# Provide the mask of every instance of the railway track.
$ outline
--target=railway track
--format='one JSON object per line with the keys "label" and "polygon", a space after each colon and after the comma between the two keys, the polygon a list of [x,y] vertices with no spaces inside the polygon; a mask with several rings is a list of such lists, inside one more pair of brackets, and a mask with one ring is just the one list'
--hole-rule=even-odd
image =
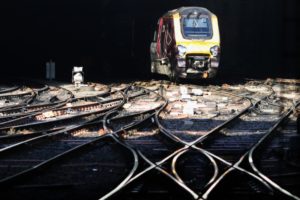
{"label": "railway track", "polygon": [[[93,139],[89,138],[84,139],[82,138],[74,137],[72,130],[76,130],[81,127],[84,126],[85,122],[82,122],[77,125],[69,126],[61,130],[56,131],[52,133],[46,134],[41,135],[9,146],[3,147],[0,151],[1,162],[6,170],[1,170],[1,178],[1,182],[6,184],[8,180],[12,180],[14,177],[18,177],[28,173],[33,169],[37,168],[37,165],[42,166],[54,157],[58,157],[66,152],[79,146],[87,143]],[[124,99],[116,106],[111,107],[102,111],[110,111],[116,107],[122,106],[125,100]],[[103,112],[102,115],[106,115]],[[25,163],[22,163],[23,159]],[[18,164],[13,164],[17,162]]]}
{"label": "railway track", "polygon": [[5,87],[1,86],[0,89],[0,94],[5,93],[11,92],[16,90],[19,89],[19,86],[14,85],[12,86],[3,86]]}
{"label": "railway track", "polygon": [[[27,116],[33,113],[47,109],[52,109],[57,108],[63,106],[66,102],[72,98],[72,93],[64,89],[56,87],[50,87],[47,85],[41,85],[40,83],[39,87],[35,86],[34,88],[30,88],[34,95],[32,95],[32,99],[29,101],[26,100],[21,103],[17,105],[12,105],[14,106],[9,105],[2,108],[0,112],[0,123],[5,123],[8,121],[14,120],[21,117]],[[11,95],[4,94],[2,98],[8,101],[8,99],[12,99]],[[21,94],[17,93],[17,97],[15,94],[14,98],[23,98]]]}
{"label": "railway track", "polygon": [[[139,124],[152,116],[156,109],[161,108],[161,103],[154,107],[149,107],[148,109],[140,110],[137,112],[134,110],[139,109],[138,102],[143,101],[146,95],[154,101],[158,101],[158,99],[154,98],[143,90],[139,89],[141,91],[133,91],[134,89],[126,90],[126,104],[121,108],[120,105],[118,110],[111,110],[104,116],[103,123],[95,122],[83,125],[70,130],[66,130],[55,133],[48,134],[42,138],[47,139],[51,137],[51,141],[55,137],[54,143],[59,142],[55,146],[57,147],[60,141],[69,141],[77,147],[71,146],[69,150],[57,148],[51,152],[50,158],[40,164],[36,165],[33,167],[18,173],[13,172],[7,177],[7,172],[1,182],[1,185],[6,186],[10,185],[11,183],[19,180],[26,175],[31,174],[41,168],[45,167],[58,160],[64,158],[69,161],[75,158],[69,155],[73,154],[80,155],[89,159],[94,159],[94,161],[90,161],[87,163],[94,162],[95,164],[95,157],[88,156],[87,150],[96,153],[93,151],[99,151],[99,146],[108,146],[103,144],[103,141],[110,144],[111,142],[116,143],[122,148],[127,150],[127,157],[129,156],[135,160],[137,154],[128,146],[120,141],[118,134],[123,132],[123,131]],[[41,144],[40,149],[39,146],[32,148],[33,152],[29,150],[26,151],[30,156],[37,157],[42,154],[42,149],[46,149],[45,153],[49,151],[47,144]],[[122,125],[114,130],[108,129],[106,125],[108,122],[108,117],[111,117],[108,124],[119,124],[122,120]],[[64,152],[54,157],[53,156],[56,151],[62,151]],[[129,107],[128,103],[132,102],[136,106]],[[53,145],[53,140],[48,144],[50,149]],[[45,175],[49,176],[49,170],[47,170]],[[36,190],[35,186],[25,186],[26,188],[34,187]],[[67,166],[77,166],[73,163]],[[72,184],[73,185],[81,185],[80,183]],[[76,178],[77,182],[81,179]],[[55,168],[56,171],[61,168]],[[56,141],[58,136],[60,139]],[[84,156],[81,152],[85,152]],[[21,155],[22,159],[25,155]],[[26,143],[31,141],[29,139]],[[12,156],[15,157],[16,153]],[[78,140],[74,140],[75,137]],[[88,167],[88,163],[85,167]],[[78,144],[80,140],[80,144]],[[47,159],[48,155],[46,155]]]}
{"label": "railway track", "polygon": [[3,110],[15,107],[16,106],[25,105],[29,103],[33,100],[36,95],[36,93],[30,88],[25,87],[23,88],[19,88],[19,89],[12,92],[0,94],[0,110]]}
{"label": "railway track", "polygon": [[[137,86],[112,87],[105,95],[94,97],[99,104],[118,102],[117,104],[89,118],[84,119],[79,116],[75,122],[73,118],[58,120],[62,125],[51,126],[49,122],[33,125],[36,121],[26,121],[13,125],[21,133],[24,128],[31,129],[29,134],[8,134],[10,124],[2,128],[4,135],[0,137],[0,162],[3,169],[0,174],[2,191],[14,199],[37,199],[42,195],[50,199],[74,198],[75,192],[75,199],[200,199],[279,199],[300,199],[296,184],[299,179],[299,157],[297,144],[299,137],[295,131],[296,121],[294,113],[299,104],[291,94],[277,89],[283,88],[294,91],[292,86],[279,86],[273,83],[249,82],[245,85],[230,86],[230,85],[202,87],[200,92],[197,86],[190,86],[183,88],[169,84],[160,87],[153,84],[152,90]],[[66,111],[65,106],[51,111]],[[122,97],[115,95],[120,90],[124,92]],[[78,103],[74,108],[80,110],[82,105]],[[93,104],[88,99],[87,107]],[[195,111],[190,115],[190,107]],[[34,116],[43,116],[38,112]],[[185,111],[180,114],[180,109]]]}
{"label": "railway track", "polygon": [[97,96],[85,98],[81,98],[73,99],[63,107],[59,108],[52,109],[39,112],[23,117],[13,120],[2,123],[1,124],[0,132],[3,134],[16,134],[24,132],[28,134],[29,132],[46,130],[78,123],[78,122],[87,121],[93,118],[97,119],[98,115],[102,116],[104,112],[109,110],[121,104],[122,102],[120,95],[113,99],[107,99]]}
{"label": "railway track", "polygon": [[[266,190],[273,192],[274,186],[278,193],[286,195],[285,198],[293,198],[297,199],[297,197],[287,193],[283,192],[282,188],[276,188],[277,186],[269,181],[257,172],[253,166],[252,173],[239,166],[242,158],[243,161],[246,155],[247,155],[250,162],[252,158],[252,153],[251,153],[256,146],[261,144],[263,140],[277,128],[281,122],[293,112],[293,106],[283,111],[273,108],[283,105],[276,105],[270,102],[270,107],[273,107],[272,111],[276,110],[275,114],[271,113],[276,116],[272,124],[264,123],[268,127],[258,127],[259,129],[255,128],[254,137],[253,135],[250,140],[247,136],[253,134],[245,132],[246,137],[243,139],[245,143],[241,141],[241,132],[234,129],[228,132],[229,127],[226,127],[227,133],[234,134],[231,136],[229,135],[226,145],[223,144],[222,152],[229,152],[230,156],[226,155],[219,156],[220,151],[216,137],[220,137],[220,132],[229,124],[236,123],[232,126],[241,126],[240,122],[235,122],[240,118],[247,113],[255,112],[255,117],[257,117],[257,112],[260,111],[259,114],[264,115],[271,116],[267,107],[268,104],[264,97],[253,105],[246,108],[234,116],[192,142],[187,142],[175,136],[172,132],[161,125],[158,116],[160,112],[156,115],[156,120],[161,132],[175,142],[185,146],[175,151],[160,161],[152,161],[147,158],[148,157],[142,156],[150,166],[135,176],[124,185],[124,186],[139,178],[150,171],[155,169],[169,178],[194,198],[196,199],[200,198],[207,199],[212,190],[224,177],[229,171],[236,171],[241,172],[261,183],[262,187]],[[190,149],[200,152],[213,167],[213,172],[210,178],[206,178],[207,183],[203,184],[201,189],[196,192],[193,190],[191,185],[187,185],[176,170],[177,160],[185,154],[190,151]],[[163,166],[172,158],[171,166],[168,172]],[[261,193],[255,184],[249,187],[255,188],[255,193]],[[222,168],[218,166],[216,161],[221,162],[224,166]],[[234,160],[231,156],[236,154],[238,155]],[[237,140],[233,136],[238,135],[240,138]],[[207,141],[214,140],[215,144]],[[219,140],[224,142],[224,137]],[[228,145],[228,150],[223,148]],[[200,148],[196,145],[201,143]],[[207,143],[205,147],[204,141]],[[218,172],[222,169],[222,173]],[[198,186],[202,184],[197,183]],[[232,151],[228,151],[229,148]],[[101,199],[107,199],[105,197]],[[214,137],[211,138],[212,134]],[[269,198],[274,198],[273,196]]]}
{"label": "railway track", "polygon": [[[243,167],[243,169],[248,169],[250,172],[250,170],[261,178],[260,182],[266,184],[266,187],[270,188],[268,189],[272,196],[267,196],[267,199],[298,199],[300,198],[295,195],[294,195],[281,187],[259,171],[255,164],[255,163],[259,161],[260,160],[254,159],[254,154],[258,154],[259,155],[256,151],[258,148],[262,147],[266,139],[267,138],[274,132],[281,122],[291,114],[292,110],[293,109],[290,109],[283,114],[278,121],[274,124],[266,131],[265,132],[262,137],[260,137],[258,141],[252,145],[252,147],[247,150],[239,159],[238,161],[234,162],[233,166],[226,170],[218,179],[215,183],[211,185],[209,189],[203,194],[203,199],[207,199],[210,194],[216,186],[222,180],[234,171],[238,167]],[[258,186],[256,185],[252,186],[256,192],[261,192]],[[266,196],[263,196],[262,199],[266,199]],[[270,147],[268,148],[272,148],[272,146]]]}
{"label": "railway track", "polygon": [[259,155],[255,155],[260,159],[255,159],[255,164],[260,171],[276,183],[289,191],[293,194],[300,196],[300,194],[297,188],[299,188],[299,169],[299,135],[296,128],[296,121],[297,119],[295,115],[291,115],[287,121],[284,126],[276,130],[272,136],[266,140],[266,144],[258,149]]}
{"label": "railway track", "polygon": [[[23,152],[27,152],[29,158],[25,160],[32,160],[30,156],[37,157],[44,154],[42,152],[46,152],[46,158],[48,158],[48,156],[52,157],[60,152],[66,152],[67,150],[63,148],[54,148],[60,146],[65,147],[68,149],[77,149],[74,147],[82,146],[86,146],[86,144],[90,142],[95,141],[95,137],[101,135],[101,131],[106,131],[98,127],[96,133],[94,126],[100,122],[89,125],[91,124],[85,125],[81,124],[74,127],[69,128],[48,134],[36,137],[4,148],[0,150],[2,155],[15,157],[20,156],[23,158],[27,156]],[[134,125],[140,120],[141,120],[137,113],[136,113],[125,116],[125,115],[120,116],[118,113],[118,118],[111,119],[112,121],[119,120],[122,118],[128,118],[130,117],[134,119],[133,124],[132,123],[122,126],[122,130]],[[73,135],[78,135],[84,130],[86,126],[94,128],[89,128],[89,133],[90,135],[93,131],[94,137],[90,136],[84,139],[81,137],[73,137]],[[2,178],[3,182],[7,184],[7,180],[11,180],[15,175],[21,173],[11,172],[4,170],[1,171],[6,171]],[[130,99],[139,98],[139,96],[144,93],[142,92],[135,93],[133,92],[126,95]],[[19,159],[14,159],[12,160],[8,158],[9,162],[12,162]],[[123,105],[125,100],[123,99],[121,104],[117,108]],[[110,108],[107,113],[114,112]],[[153,111],[151,109],[143,112],[142,113]],[[84,143],[79,144],[76,139]],[[26,171],[25,169],[21,169],[21,171]],[[2,159],[2,163],[6,163]],[[48,155],[47,152],[52,152]],[[28,165],[21,165],[25,167]],[[31,143],[30,147],[27,146]],[[71,146],[74,144],[76,146]],[[5,166],[10,166],[9,164]],[[35,146],[33,149],[33,145]],[[32,149],[32,151],[29,150]]]}

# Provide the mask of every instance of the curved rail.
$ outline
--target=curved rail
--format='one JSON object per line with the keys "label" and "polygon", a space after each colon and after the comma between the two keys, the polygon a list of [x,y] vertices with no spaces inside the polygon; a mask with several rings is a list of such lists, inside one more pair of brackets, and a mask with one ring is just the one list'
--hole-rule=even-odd
{"label": "curved rail", "polygon": [[251,167],[256,174],[257,174],[269,184],[277,190],[282,193],[291,198],[296,200],[300,200],[300,197],[297,196],[291,193],[280,186],[265,175],[257,168],[254,161],[253,156],[258,148],[265,142],[267,138],[271,136],[271,135],[285,119],[289,117],[300,104],[300,102],[298,102],[298,103],[288,110],[278,121],[259,141],[252,147],[248,154],[248,161]]}
{"label": "curved rail", "polygon": [[[182,141],[181,143],[185,145],[186,146],[182,148],[177,150],[162,160],[158,162],[154,163],[152,163],[150,167],[147,168],[143,171],[136,175],[131,179],[128,181],[126,185],[127,185],[138,178],[150,171],[154,169],[157,169],[162,172],[160,166],[160,165],[173,157],[174,160],[174,157],[179,158],[178,154],[184,154],[183,150],[184,151],[191,147],[193,148],[195,144],[199,143],[200,142],[206,138],[208,136],[202,136],[194,141],[189,143]],[[222,128],[241,115],[255,106],[258,102],[256,102],[256,103],[243,110],[235,116],[233,117],[229,120],[224,122],[224,123],[210,131],[209,134],[211,134],[222,129]],[[183,183],[181,178],[178,178],[178,174],[174,172],[175,176],[176,182],[177,183],[185,189],[190,192],[190,193],[194,198],[198,198],[198,196]],[[169,138],[179,143],[180,139],[173,135],[168,133],[168,131],[161,126],[159,127],[161,131],[161,132],[165,133]],[[162,111],[167,104],[166,105],[157,111],[155,117],[156,115],[156,122],[159,126],[160,124],[158,118],[159,113]],[[211,155],[203,150],[200,149],[200,151],[210,158],[208,159],[212,162],[213,159]],[[207,185],[213,183],[215,179],[216,180],[216,170],[214,174],[208,183]],[[260,178],[255,176],[256,175],[251,175],[253,176],[264,183]],[[173,172],[177,170],[173,167]],[[236,168],[241,170],[239,171],[245,171],[239,168],[238,168]],[[196,150],[199,150],[199,148],[195,147]],[[176,159],[175,162],[173,159],[173,163],[176,163]],[[170,177],[170,174],[166,175]],[[172,165],[175,166],[175,164]]]}

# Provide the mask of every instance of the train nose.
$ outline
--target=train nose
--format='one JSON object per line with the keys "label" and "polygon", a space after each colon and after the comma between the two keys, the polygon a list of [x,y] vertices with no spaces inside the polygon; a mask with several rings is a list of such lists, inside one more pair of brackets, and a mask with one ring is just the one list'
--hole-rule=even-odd
{"label": "train nose", "polygon": [[202,61],[195,61],[192,63],[192,67],[195,69],[201,68],[200,69],[205,67],[205,63]]}

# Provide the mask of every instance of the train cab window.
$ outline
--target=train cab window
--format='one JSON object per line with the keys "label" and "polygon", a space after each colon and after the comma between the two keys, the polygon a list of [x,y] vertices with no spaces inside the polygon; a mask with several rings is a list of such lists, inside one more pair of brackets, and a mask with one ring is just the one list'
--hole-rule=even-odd
{"label": "train cab window", "polygon": [[195,17],[197,16],[193,17],[184,17],[183,19],[182,28],[184,37],[188,38],[189,39],[195,39],[208,38],[212,36],[212,34],[210,22],[209,18],[206,16]]}

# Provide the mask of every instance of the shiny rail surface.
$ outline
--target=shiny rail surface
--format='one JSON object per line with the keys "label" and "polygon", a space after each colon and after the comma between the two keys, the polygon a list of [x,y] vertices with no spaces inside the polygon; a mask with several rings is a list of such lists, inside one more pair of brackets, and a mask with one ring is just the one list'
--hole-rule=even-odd
{"label": "shiny rail surface", "polygon": [[[3,99],[21,99],[20,104],[1,107],[0,128],[0,183],[3,193],[14,191],[29,193],[36,190],[45,195],[57,188],[70,192],[76,189],[79,199],[83,198],[86,190],[90,193],[89,199],[203,199],[296,199],[300,199],[296,190],[267,170],[269,164],[281,166],[280,159],[270,159],[270,155],[284,154],[284,161],[288,166],[286,172],[278,173],[281,178],[289,178],[294,174],[294,179],[297,180],[298,154],[291,152],[297,145],[289,146],[287,151],[280,150],[279,145],[289,145],[297,141],[297,135],[279,134],[296,113],[300,102],[297,94],[298,88],[273,81],[249,81],[245,85],[199,86],[195,85],[177,86],[167,83],[146,84],[141,82],[127,85],[102,87],[103,91],[96,95],[75,98],[71,95],[63,101],[53,96],[54,102],[41,104],[42,97],[55,88],[46,85],[30,90],[34,93],[18,93],[18,88],[12,90],[15,94],[1,93]],[[63,193],[58,193],[52,199],[62,198]],[[195,106],[193,116],[189,108]],[[179,114],[179,108],[184,110],[185,114]],[[243,180],[240,185],[235,180]],[[12,195],[13,199],[19,199],[16,195]],[[84,174],[85,178],[79,178]],[[66,93],[72,94],[71,90]]]}

